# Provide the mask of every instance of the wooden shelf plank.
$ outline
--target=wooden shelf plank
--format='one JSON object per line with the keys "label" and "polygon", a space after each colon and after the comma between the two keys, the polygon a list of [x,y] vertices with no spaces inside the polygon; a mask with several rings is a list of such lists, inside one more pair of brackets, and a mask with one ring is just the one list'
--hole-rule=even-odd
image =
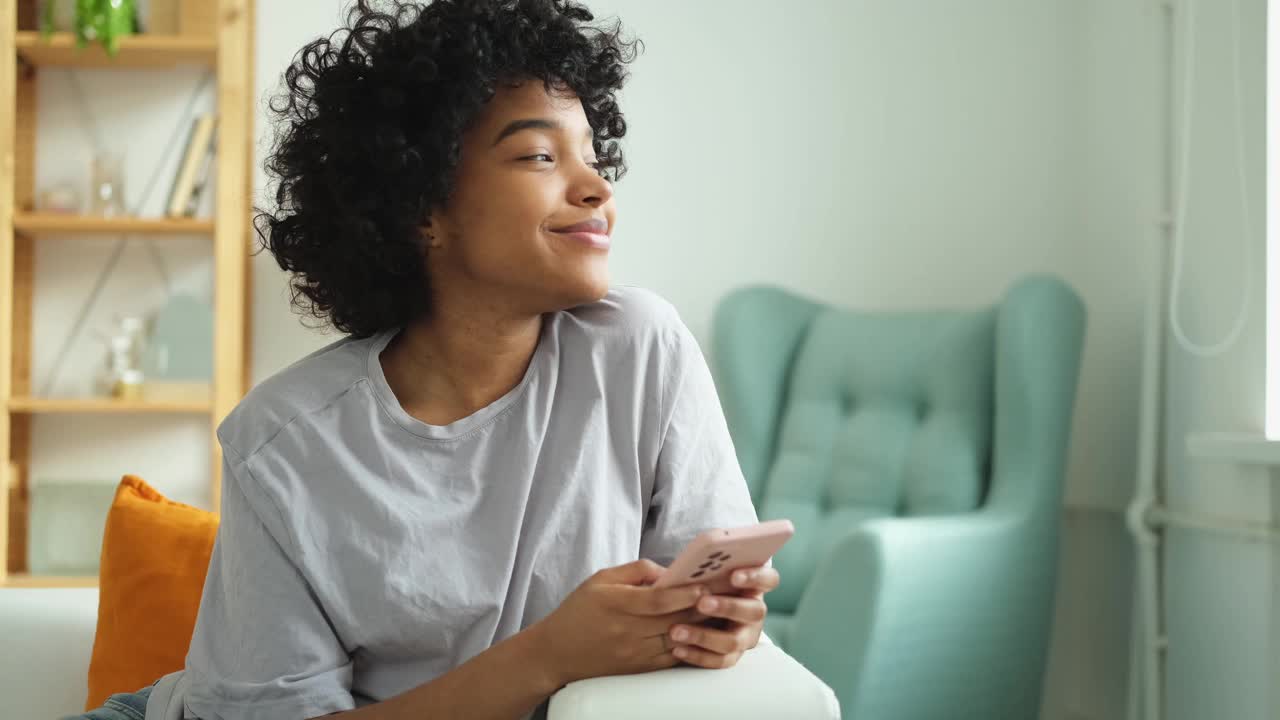
{"label": "wooden shelf plank", "polygon": [[33,213],[19,212],[14,215],[14,228],[18,233],[30,236],[52,234],[145,234],[150,235],[171,234],[197,234],[212,235],[216,229],[213,219],[191,219],[116,217],[101,217],[52,213]]}
{"label": "wooden shelf plank", "polygon": [[172,401],[137,400],[132,401],[103,398],[49,398],[15,397],[8,401],[9,412],[21,414],[55,414],[144,413],[169,414],[197,414],[210,412],[212,407],[208,400]]}
{"label": "wooden shelf plank", "polygon": [[119,52],[111,57],[99,43],[93,42],[83,49],[77,47],[74,35],[68,32],[54,33],[45,39],[39,31],[21,31],[16,34],[16,44],[19,57],[34,65],[91,68],[163,68],[192,64],[211,68],[216,64],[217,44],[215,37],[189,37],[177,35],[151,35],[141,34],[119,39]]}
{"label": "wooden shelf plank", "polygon": [[99,578],[95,576],[72,576],[32,575],[23,573],[9,575],[0,582],[0,586],[8,588],[93,588],[98,587]]}

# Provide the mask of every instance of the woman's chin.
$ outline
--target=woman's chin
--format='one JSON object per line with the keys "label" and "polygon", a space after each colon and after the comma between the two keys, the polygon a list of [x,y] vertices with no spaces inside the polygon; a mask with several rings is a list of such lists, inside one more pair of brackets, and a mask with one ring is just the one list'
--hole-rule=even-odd
{"label": "woman's chin", "polygon": [[591,278],[583,284],[583,302],[595,302],[604,298],[607,294],[610,287],[609,278],[606,272]]}
{"label": "woman's chin", "polygon": [[587,272],[574,277],[562,287],[566,297],[567,307],[573,307],[598,301],[604,298],[608,293],[610,286],[608,271]]}

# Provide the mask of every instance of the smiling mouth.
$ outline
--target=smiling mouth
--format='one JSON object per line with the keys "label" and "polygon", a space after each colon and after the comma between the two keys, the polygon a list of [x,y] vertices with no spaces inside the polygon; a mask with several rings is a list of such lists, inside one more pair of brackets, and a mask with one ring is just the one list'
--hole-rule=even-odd
{"label": "smiling mouth", "polygon": [[583,231],[562,231],[552,230],[551,232],[566,239],[580,243],[588,247],[596,249],[607,250],[611,245],[611,238],[608,234],[582,230]]}
{"label": "smiling mouth", "polygon": [[569,225],[552,228],[553,232],[589,232],[599,234],[608,234],[609,228],[607,220],[597,217],[593,217],[586,220]]}

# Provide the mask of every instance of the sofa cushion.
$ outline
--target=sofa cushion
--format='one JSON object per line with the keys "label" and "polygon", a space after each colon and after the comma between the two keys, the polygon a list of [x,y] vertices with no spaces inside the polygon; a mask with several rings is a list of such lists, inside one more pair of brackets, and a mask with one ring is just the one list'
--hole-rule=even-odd
{"label": "sofa cushion", "polygon": [[133,692],[154,683],[163,675],[183,668],[194,627],[219,521],[218,514],[170,500],[136,476],[123,477],[107,516],[100,567],[98,620],[89,669],[86,710],[98,707],[114,692]]}

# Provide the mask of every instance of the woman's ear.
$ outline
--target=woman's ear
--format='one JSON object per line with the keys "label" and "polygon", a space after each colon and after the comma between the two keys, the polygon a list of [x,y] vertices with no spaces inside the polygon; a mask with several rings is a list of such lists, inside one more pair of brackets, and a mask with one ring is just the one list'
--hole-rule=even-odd
{"label": "woman's ear", "polygon": [[424,247],[429,250],[442,248],[443,244],[442,238],[443,234],[437,223],[433,223],[429,217],[426,222],[418,228],[424,243]]}

